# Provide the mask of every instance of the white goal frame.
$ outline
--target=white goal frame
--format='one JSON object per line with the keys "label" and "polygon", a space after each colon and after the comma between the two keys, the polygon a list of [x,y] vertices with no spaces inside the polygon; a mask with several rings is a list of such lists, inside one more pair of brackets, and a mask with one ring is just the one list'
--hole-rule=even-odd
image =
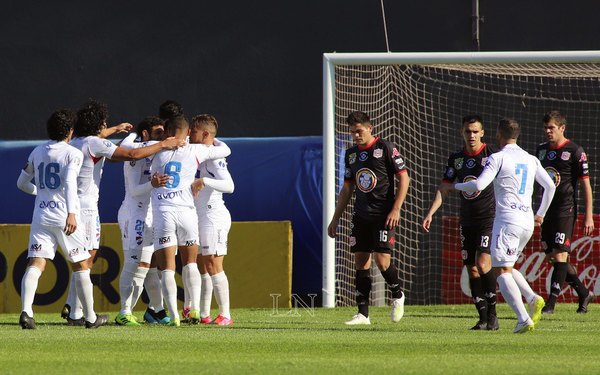
{"label": "white goal frame", "polygon": [[334,212],[337,193],[335,189],[335,112],[335,67],[339,65],[378,65],[435,64],[528,63],[600,63],[600,51],[523,51],[519,52],[456,52],[396,53],[323,53],[323,225],[322,230],[323,272],[322,303],[323,307],[331,308],[336,306],[336,262],[335,257],[336,245],[335,240],[328,237],[327,232],[327,226]]}

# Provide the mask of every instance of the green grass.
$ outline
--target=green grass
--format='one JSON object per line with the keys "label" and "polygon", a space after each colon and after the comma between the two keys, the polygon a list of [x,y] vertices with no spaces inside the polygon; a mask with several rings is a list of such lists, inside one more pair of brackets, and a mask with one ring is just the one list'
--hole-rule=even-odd
{"label": "green grass", "polygon": [[469,305],[447,306],[407,306],[405,316],[400,323],[390,323],[389,307],[371,308],[371,326],[346,327],[343,323],[355,313],[354,308],[315,309],[313,316],[306,310],[298,310],[299,316],[280,310],[275,317],[270,309],[233,309],[235,325],[231,327],[195,326],[184,325],[179,328],[157,326],[123,327],[112,325],[93,330],[66,326],[57,314],[36,314],[37,330],[23,330],[17,325],[18,314],[0,314],[0,373],[60,374],[73,373],[147,374],[158,373],[166,374],[193,373],[228,374],[251,373],[320,374],[347,373],[366,374],[532,374],[596,374],[600,365],[595,360],[600,352],[600,315],[592,304],[588,315],[575,314],[576,304],[559,304],[554,315],[545,315],[534,332],[519,334],[511,333],[516,321],[511,310],[503,303],[499,308],[500,330],[495,332],[467,330],[476,322],[474,308]]}

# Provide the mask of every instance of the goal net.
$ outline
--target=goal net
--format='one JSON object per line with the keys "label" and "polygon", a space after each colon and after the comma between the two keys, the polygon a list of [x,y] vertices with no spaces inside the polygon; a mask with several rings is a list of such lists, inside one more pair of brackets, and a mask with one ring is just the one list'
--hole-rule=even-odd
{"label": "goal net", "polygon": [[[462,116],[478,113],[483,118],[486,131],[485,142],[495,143],[496,126],[501,117],[515,118],[523,127],[518,144],[532,154],[538,144],[545,141],[542,118],[549,110],[559,110],[567,115],[567,137],[582,146],[589,155],[591,181],[597,203],[596,177],[600,167],[600,52],[585,52],[517,52],[377,54],[324,54],[324,241],[323,305],[327,307],[354,305],[354,265],[348,242],[353,201],[349,206],[340,222],[339,234],[335,241],[327,237],[326,228],[333,213],[337,195],[343,183],[343,157],[345,149],[353,144],[344,120],[351,111],[361,110],[371,116],[375,134],[396,144],[408,164],[411,185],[403,208],[393,256],[409,304],[470,303],[467,274],[462,265],[458,224],[459,200],[456,195],[448,198],[434,216],[431,231],[425,235],[419,228],[433,198],[449,154],[464,146],[460,132]],[[575,230],[571,260],[586,285],[600,293],[597,266],[600,262],[600,237],[584,237],[579,224]],[[551,268],[544,261],[537,230],[516,266],[525,275],[538,293],[546,297],[549,289]],[[389,303],[390,294],[378,271],[374,268],[371,272],[374,279],[371,303],[376,306]],[[565,301],[576,301],[574,292],[566,287],[561,298]],[[579,202],[580,212],[584,206],[580,196]]]}

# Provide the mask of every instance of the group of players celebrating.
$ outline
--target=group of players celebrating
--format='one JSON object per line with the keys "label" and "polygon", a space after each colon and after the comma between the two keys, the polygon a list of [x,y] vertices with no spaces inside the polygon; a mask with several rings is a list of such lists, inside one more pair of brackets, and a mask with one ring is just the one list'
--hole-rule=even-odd
{"label": "group of players celebrating", "polygon": [[[533,157],[516,144],[522,127],[513,119],[500,119],[496,135],[498,146],[483,143],[484,125],[481,116],[474,115],[463,117],[461,130],[465,147],[450,155],[440,186],[422,223],[423,231],[429,232],[433,216],[451,190],[460,192],[460,224],[462,259],[468,270],[471,293],[479,318],[472,330],[498,330],[499,325],[496,313],[496,283],[518,319],[513,332],[521,333],[533,330],[543,314],[552,314],[565,281],[574,288],[579,298],[578,313],[585,313],[594,296],[579,279],[576,270],[569,262],[570,245],[577,213],[577,185],[581,183],[585,205],[583,233],[589,237],[594,231],[592,197],[587,156],[583,148],[565,137],[566,116],[558,111],[551,111],[544,116],[543,121],[547,141],[538,146]],[[328,236],[335,237],[339,220],[355,191],[355,202],[350,235],[350,247],[355,259],[356,275],[355,281],[358,312],[346,325],[369,324],[368,307],[371,279],[369,273],[372,254],[392,294],[392,321],[398,322],[404,314],[404,294],[400,289],[397,271],[390,259],[401,207],[407,193],[409,180],[405,161],[393,144],[373,135],[373,126],[367,113],[356,111],[348,116],[347,123],[355,145],[346,150],[344,184],[340,192],[333,217],[328,227]],[[553,266],[550,295],[546,301],[533,291],[521,272],[512,268],[532,235],[535,225],[541,226],[541,239],[547,259]],[[542,197],[536,214],[531,205],[535,181],[543,187]],[[395,190],[394,179],[399,184]]]}
{"label": "group of players celebrating", "polygon": [[[36,329],[32,305],[39,279],[48,259],[53,259],[58,245],[73,268],[67,302],[61,313],[68,325],[96,328],[108,322],[109,316],[95,313],[90,271],[98,254],[101,230],[98,206],[100,180],[105,159],[124,162],[125,195],[118,217],[123,243],[124,263],[119,282],[121,309],[115,320],[116,324],[126,326],[140,326],[132,311],[145,287],[149,297],[149,305],[143,316],[147,323],[180,326],[181,322],[223,325],[233,325],[229,307],[229,284],[223,268],[223,257],[227,252],[227,239],[232,220],[221,195],[233,192],[234,186],[225,158],[232,152],[226,144],[216,139],[218,124],[213,116],[205,114],[196,116],[189,123],[178,103],[169,100],[160,105],[159,116],[145,117],[133,132],[117,145],[105,138],[114,134],[131,131],[134,127],[127,122],[107,128],[108,110],[104,104],[91,100],[76,113],[65,109],[54,112],[47,121],[49,141],[33,149],[17,182],[19,189],[36,196],[28,248],[28,263],[21,284],[22,311],[18,322],[23,329]],[[181,257],[183,266],[182,275],[186,297],[181,317],[178,310],[175,270],[177,252]],[[210,303],[214,293],[220,312],[214,320],[210,316]]]}

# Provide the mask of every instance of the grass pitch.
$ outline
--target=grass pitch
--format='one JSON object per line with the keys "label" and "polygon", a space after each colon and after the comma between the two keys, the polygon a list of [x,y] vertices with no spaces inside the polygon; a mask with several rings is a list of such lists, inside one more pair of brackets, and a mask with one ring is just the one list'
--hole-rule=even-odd
{"label": "grass pitch", "polygon": [[18,314],[0,314],[0,372],[4,374],[175,374],[199,373],[222,374],[257,373],[292,374],[485,374],[594,374],[600,370],[600,310],[591,304],[588,315],[575,314],[576,304],[558,304],[555,314],[543,316],[535,331],[523,334],[512,334],[516,320],[508,305],[498,305],[500,331],[468,331],[476,321],[474,308],[470,305],[406,306],[406,314],[399,323],[391,323],[389,316],[390,307],[370,308],[371,325],[349,327],[342,324],[356,312],[354,308],[323,309],[273,312],[269,309],[233,309],[232,314],[236,324],[231,327],[184,325],[179,328],[147,325],[140,327],[123,327],[112,324],[95,330],[67,326],[58,314],[36,314],[37,330],[22,330],[18,324]]}

